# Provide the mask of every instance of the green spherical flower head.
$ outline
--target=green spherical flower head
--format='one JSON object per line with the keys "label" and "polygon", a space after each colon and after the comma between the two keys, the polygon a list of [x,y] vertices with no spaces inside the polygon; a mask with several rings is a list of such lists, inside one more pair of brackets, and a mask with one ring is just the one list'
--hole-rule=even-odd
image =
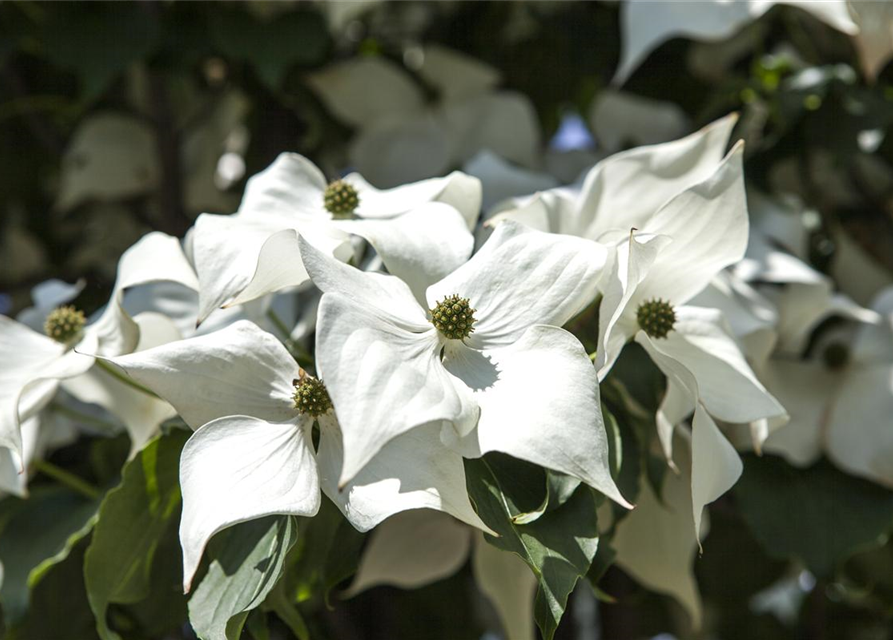
{"label": "green spherical flower head", "polygon": [[73,306],[67,305],[55,309],[46,318],[44,327],[46,335],[61,343],[67,344],[79,336],[86,323],[86,319],[84,313]]}
{"label": "green spherical flower head", "polygon": [[475,319],[474,314],[476,310],[471,308],[468,298],[462,298],[457,294],[453,294],[437,304],[430,312],[432,317],[431,322],[446,338],[460,340],[468,337],[474,330]]}
{"label": "green spherical flower head", "polygon": [[294,397],[295,406],[301,414],[308,415],[314,418],[329,412],[333,408],[331,400],[324,383],[320,380],[305,374],[302,370],[300,378],[292,380],[295,388]]}
{"label": "green spherical flower head", "polygon": [[667,301],[660,299],[651,299],[640,304],[637,310],[637,320],[640,327],[646,334],[653,338],[659,339],[666,338],[669,332],[673,330],[676,320],[676,315],[673,306]]}
{"label": "green spherical flower head", "polygon": [[826,367],[832,370],[842,370],[848,363],[850,354],[847,346],[841,342],[833,342],[823,350],[822,357]]}
{"label": "green spherical flower head", "polygon": [[357,208],[359,204],[359,198],[357,190],[347,182],[340,180],[336,180],[328,185],[324,193],[324,206],[336,218],[346,218],[351,216]]}

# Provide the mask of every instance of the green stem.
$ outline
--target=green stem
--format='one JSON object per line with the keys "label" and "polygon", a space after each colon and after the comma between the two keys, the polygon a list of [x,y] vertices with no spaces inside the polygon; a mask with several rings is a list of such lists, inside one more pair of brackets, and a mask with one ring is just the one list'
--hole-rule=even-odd
{"label": "green stem", "polygon": [[285,323],[273,308],[269,308],[266,314],[268,318],[280,332],[285,340],[290,340],[291,331],[290,331]]}
{"label": "green stem", "polygon": [[99,427],[107,431],[114,431],[118,429],[118,425],[106,421],[76,410],[58,403],[54,402],[49,405],[50,411],[64,415],[74,420],[84,423]]}
{"label": "green stem", "polygon": [[96,364],[107,373],[122,383],[150,396],[155,398],[159,398],[159,396],[148,388],[140,384],[105,361],[98,358],[96,360]]}
{"label": "green stem", "polygon": [[101,491],[84,480],[77,476],[51,463],[44,460],[36,460],[32,462],[33,468],[38,472],[42,473],[56,480],[63,485],[92,500],[98,499],[101,495]]}

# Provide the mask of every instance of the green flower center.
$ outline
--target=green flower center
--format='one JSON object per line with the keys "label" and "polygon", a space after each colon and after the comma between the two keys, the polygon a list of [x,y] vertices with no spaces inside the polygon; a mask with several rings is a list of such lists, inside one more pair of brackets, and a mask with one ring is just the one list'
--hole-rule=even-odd
{"label": "green flower center", "polygon": [[648,335],[653,338],[659,339],[666,338],[669,332],[673,330],[676,320],[676,315],[673,306],[667,301],[660,299],[651,299],[640,304],[637,310],[637,321],[641,329]]}
{"label": "green flower center", "polygon": [[333,408],[331,400],[324,383],[320,380],[308,375],[302,371],[300,378],[293,380],[295,391],[293,395],[295,406],[301,414],[308,415],[314,418],[329,412]]}
{"label": "green flower center", "polygon": [[351,216],[357,208],[359,204],[359,198],[357,190],[350,184],[342,180],[336,180],[328,185],[324,193],[324,207],[336,218],[346,218]]}
{"label": "green flower center", "polygon": [[850,354],[847,346],[841,342],[833,342],[826,347],[822,353],[822,358],[827,368],[837,371],[844,368],[848,363]]}
{"label": "green flower center", "polygon": [[45,321],[44,327],[46,335],[55,340],[61,343],[68,343],[78,337],[87,322],[83,312],[70,305],[66,305],[55,309],[48,315]]}
{"label": "green flower center", "polygon": [[457,294],[453,294],[437,304],[430,312],[432,317],[431,322],[446,338],[460,340],[469,336],[474,330],[475,319],[474,314],[476,310],[471,308],[468,298],[462,298]]}

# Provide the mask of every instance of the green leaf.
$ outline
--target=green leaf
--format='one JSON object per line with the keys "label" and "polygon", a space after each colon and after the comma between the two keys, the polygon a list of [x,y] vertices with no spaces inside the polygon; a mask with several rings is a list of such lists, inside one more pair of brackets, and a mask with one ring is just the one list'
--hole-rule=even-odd
{"label": "green leaf", "polygon": [[110,603],[130,604],[138,602],[149,595],[152,559],[166,532],[178,524],[181,496],[178,481],[179,454],[189,434],[183,430],[176,430],[151,442],[124,468],[121,484],[108,493],[101,506],[92,541],[85,558],[84,575],[91,607],[96,617],[97,632],[103,640],[120,640],[121,636],[109,628],[106,614]]}
{"label": "green leaf", "polygon": [[[484,458],[465,461],[468,492],[482,520],[500,535],[499,539],[485,535],[487,542],[498,548],[516,553],[531,567],[539,583],[535,606],[536,622],[546,640],[551,640],[564,612],[568,597],[580,577],[587,573],[598,548],[598,533],[595,496],[588,487],[580,487],[564,505],[546,513],[528,525],[517,525],[512,522],[512,517],[517,514],[517,504],[522,502],[515,493],[516,481],[526,492],[531,484],[531,479],[524,480],[524,466],[519,463],[511,474],[505,457],[497,458],[489,455]],[[494,460],[500,460],[498,465],[493,464]]]}
{"label": "green leaf", "polygon": [[94,619],[88,603],[83,577],[84,556],[88,543],[85,538],[74,545],[66,559],[52,566],[31,592],[27,616],[14,626],[8,623],[6,633],[0,636],[7,640],[93,640],[97,639]]}
{"label": "green leaf", "polygon": [[0,561],[3,565],[5,574],[0,592],[7,623],[14,624],[23,616],[27,609],[30,589],[37,585],[49,568],[65,559],[73,546],[89,532],[93,525],[99,501],[86,499],[82,495],[60,486],[36,487],[29,498],[25,500],[10,499],[18,502],[0,537]]}
{"label": "green leaf", "polygon": [[798,557],[815,575],[823,578],[831,576],[838,564],[860,549],[883,544],[893,525],[893,493],[872,483],[843,473],[824,460],[807,469],[795,469],[779,458],[770,456],[758,457],[750,455],[745,457],[744,473],[734,490],[742,515],[757,539],[769,555],[780,558]]}
{"label": "green leaf", "polygon": [[535,510],[513,516],[512,521],[516,524],[528,524],[534,521],[546,513],[559,507],[569,500],[580,484],[580,480],[569,475],[550,470],[545,470],[546,477],[545,481],[546,495],[542,502]]}
{"label": "green leaf", "polygon": [[249,612],[261,604],[279,579],[288,553],[297,539],[297,523],[291,516],[270,516],[229,527],[214,537],[208,546],[209,569],[189,601],[189,620],[201,640],[236,640],[240,636]]}
{"label": "green leaf", "polygon": [[85,100],[91,101],[99,96],[111,82],[134,61],[147,57],[155,49],[160,31],[158,23],[148,9],[135,3],[98,3],[87,6],[59,5],[47,13],[48,19],[39,32],[42,36],[43,52],[50,61],[62,68],[71,69],[77,73]]}
{"label": "green leaf", "polygon": [[294,65],[311,65],[320,63],[329,47],[328,30],[321,15],[316,11],[302,9],[279,14],[267,21],[257,19],[239,9],[222,7],[220,11],[213,13],[211,23],[214,41],[220,52],[233,59],[248,61],[254,68],[259,78],[272,90],[279,89],[289,69]]}
{"label": "green leaf", "polygon": [[294,604],[320,596],[328,603],[329,593],[336,585],[356,572],[364,537],[343,516],[334,504],[324,496],[319,511],[315,517],[299,520],[300,531],[299,540],[289,559],[290,570],[287,574],[283,589],[285,601]]}

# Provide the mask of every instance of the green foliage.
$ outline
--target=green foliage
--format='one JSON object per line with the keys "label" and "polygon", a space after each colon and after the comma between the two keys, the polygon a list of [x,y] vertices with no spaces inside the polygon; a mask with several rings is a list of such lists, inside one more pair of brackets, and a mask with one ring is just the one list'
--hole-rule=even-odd
{"label": "green foliage", "polygon": [[486,536],[487,542],[505,551],[516,553],[530,566],[539,583],[535,606],[536,622],[546,640],[551,640],[563,615],[569,595],[579,579],[587,573],[598,549],[598,533],[595,495],[587,486],[579,487],[565,504],[524,525],[515,524],[512,519],[519,513],[527,513],[520,507],[531,500],[532,490],[540,481],[527,465],[517,464],[506,456],[495,456],[491,454],[484,458],[465,461],[468,490],[482,520],[499,534],[499,538]]}
{"label": "green foliage", "polygon": [[178,479],[179,455],[188,435],[184,430],[173,430],[170,434],[156,438],[125,466],[121,484],[107,495],[102,503],[91,543],[85,558],[84,575],[91,607],[96,617],[97,632],[103,640],[120,640],[121,636],[109,627],[107,613],[110,603],[130,604],[139,602],[151,594],[153,558],[167,532],[176,531],[181,501]]}
{"label": "green foliage", "polygon": [[741,513],[756,538],[770,555],[780,558],[794,557],[800,560],[817,576],[830,577],[841,562],[861,548],[883,544],[893,525],[893,493],[874,484],[845,474],[826,461],[821,461],[807,469],[797,470],[778,458],[747,456],[743,475],[734,490]]}
{"label": "green foliage", "polygon": [[291,516],[271,516],[235,525],[216,535],[209,544],[207,554],[210,564],[207,572],[189,601],[189,615],[192,626],[201,640],[234,640],[240,637],[250,611],[260,605],[279,579],[287,556],[297,537],[297,522]]}
{"label": "green foliage", "polygon": [[278,90],[291,66],[306,66],[320,63],[329,46],[328,32],[323,18],[317,11],[304,9],[292,10],[263,18],[248,14],[243,7],[221,7],[212,15],[211,24],[213,40],[218,50],[234,60],[249,62],[261,80],[272,90]]}
{"label": "green foliage", "polygon": [[95,516],[99,503],[62,486],[37,486],[27,500],[15,500],[15,504],[10,505],[12,512],[0,534],[0,558],[4,571],[0,595],[7,624],[14,624],[22,618],[27,610],[30,590],[34,588],[54,565],[65,560],[73,547],[89,533],[95,521]]}
{"label": "green foliage", "polygon": [[40,26],[42,53],[52,62],[62,68],[73,70],[82,86],[82,97],[88,102],[95,100],[117,76],[135,61],[143,59],[152,53],[158,42],[160,29],[157,16],[150,5],[114,2],[91,5],[61,5],[48,12]]}

